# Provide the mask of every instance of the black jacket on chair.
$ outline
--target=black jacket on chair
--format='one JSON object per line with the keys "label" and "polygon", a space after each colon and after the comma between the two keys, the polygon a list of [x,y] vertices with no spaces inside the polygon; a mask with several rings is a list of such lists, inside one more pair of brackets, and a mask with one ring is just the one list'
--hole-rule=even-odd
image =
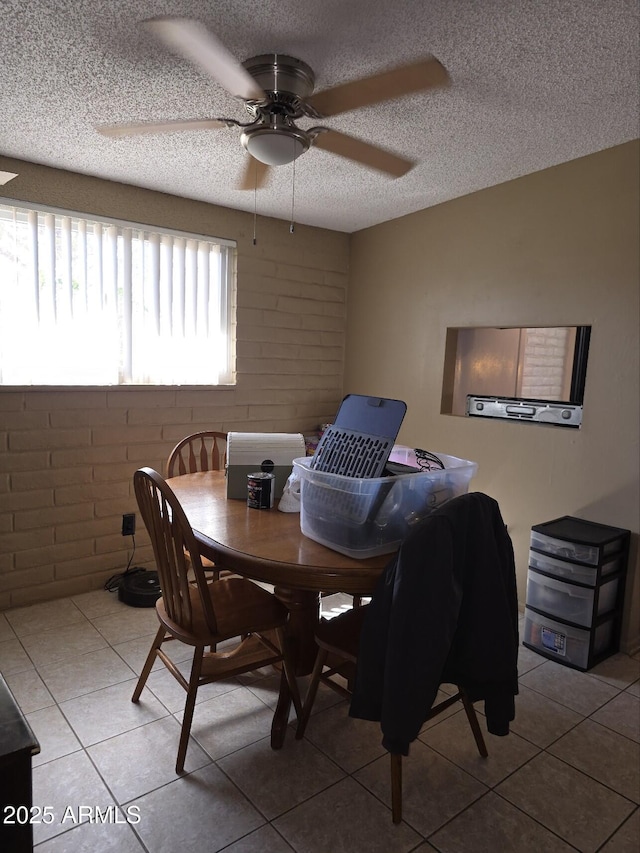
{"label": "black jacket on chair", "polygon": [[406,755],[427,716],[442,682],[462,685],[472,701],[484,699],[488,731],[499,736],[509,733],[509,722],[514,719],[514,697],[517,693],[518,615],[513,549],[496,500],[477,492],[451,499],[412,531],[382,575],[368,608],[361,635],[350,716],[380,721],[384,746],[389,752]]}

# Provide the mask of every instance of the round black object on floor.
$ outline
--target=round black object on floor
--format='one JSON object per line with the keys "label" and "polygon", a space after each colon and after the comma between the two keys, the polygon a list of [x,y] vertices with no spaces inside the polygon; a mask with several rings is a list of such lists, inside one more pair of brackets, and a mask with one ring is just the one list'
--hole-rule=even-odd
{"label": "round black object on floor", "polygon": [[129,606],[138,607],[153,607],[161,594],[159,579],[156,571],[149,571],[142,569],[136,569],[123,575],[118,590],[118,599]]}

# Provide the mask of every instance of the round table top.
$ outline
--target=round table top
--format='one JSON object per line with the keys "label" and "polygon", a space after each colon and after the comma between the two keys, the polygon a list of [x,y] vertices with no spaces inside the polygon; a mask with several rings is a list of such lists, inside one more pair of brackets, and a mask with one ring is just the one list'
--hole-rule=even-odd
{"label": "round table top", "polygon": [[220,471],[208,471],[174,477],[167,481],[181,503],[201,547],[202,554],[224,567],[254,579],[293,589],[354,594],[371,594],[380,575],[390,558],[389,554],[357,561],[316,542],[301,534],[299,513],[282,513],[275,507],[269,510],[259,510],[248,507],[245,500],[227,499],[225,473]]}

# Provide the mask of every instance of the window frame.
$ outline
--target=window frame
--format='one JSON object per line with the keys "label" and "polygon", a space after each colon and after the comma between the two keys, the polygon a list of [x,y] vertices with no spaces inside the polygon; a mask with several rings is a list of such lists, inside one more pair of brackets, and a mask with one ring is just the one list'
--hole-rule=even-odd
{"label": "window frame", "polygon": [[67,217],[73,220],[84,220],[91,224],[96,223],[105,228],[115,226],[120,232],[125,229],[145,234],[145,245],[150,235],[168,236],[172,238],[213,244],[230,251],[221,253],[220,298],[220,328],[226,328],[226,370],[222,372],[217,382],[145,382],[125,381],[98,383],[48,383],[14,384],[0,382],[0,391],[33,390],[62,390],[99,389],[112,390],[168,388],[195,389],[236,386],[236,337],[237,241],[208,234],[193,232],[137,221],[29,201],[0,194],[0,206],[35,212],[44,215],[50,214],[57,217]]}

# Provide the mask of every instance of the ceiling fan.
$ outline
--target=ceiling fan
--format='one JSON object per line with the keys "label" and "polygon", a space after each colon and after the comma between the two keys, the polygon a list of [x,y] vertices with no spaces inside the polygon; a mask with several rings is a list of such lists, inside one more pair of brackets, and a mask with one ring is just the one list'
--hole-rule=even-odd
{"label": "ceiling fan", "polygon": [[253,57],[240,64],[217,38],[200,22],[184,18],[160,17],[144,21],[143,26],[172,50],[196,64],[235,97],[243,101],[250,120],[244,123],[232,118],[217,118],[134,123],[98,126],[97,130],[106,136],[115,137],[141,134],[237,127],[242,128],[241,143],[250,155],[240,185],[240,189],[253,189],[265,185],[270,167],[290,163],[313,146],[398,178],[411,169],[414,162],[349,135],[321,125],[304,129],[295,123],[302,118],[321,119],[416,92],[449,85],[449,75],[440,62],[433,57],[344,84],[313,94],[315,79],[313,71],[305,62],[287,55],[272,53]]}

